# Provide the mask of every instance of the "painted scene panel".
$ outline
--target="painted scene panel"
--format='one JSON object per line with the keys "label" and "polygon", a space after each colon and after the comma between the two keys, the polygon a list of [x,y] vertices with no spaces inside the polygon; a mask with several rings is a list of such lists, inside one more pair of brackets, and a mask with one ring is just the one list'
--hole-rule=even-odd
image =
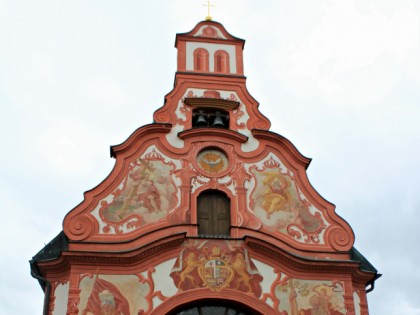
{"label": "painted scene panel", "polygon": [[338,282],[317,280],[310,280],[294,279],[286,277],[281,283],[277,285],[275,290],[276,298],[280,301],[279,306],[279,310],[282,315],[341,315],[346,314],[346,310],[344,300],[344,286],[342,282]]}
{"label": "painted scene panel", "polygon": [[226,288],[237,290],[252,294],[256,297],[260,297],[262,289],[260,284],[263,278],[250,258],[243,241],[209,240],[191,240],[184,243],[170,275],[179,291],[185,291],[200,288],[206,288],[213,291],[219,292]]}
{"label": "painted scene panel", "polygon": [[109,197],[105,198],[100,202],[101,206],[99,213],[100,217],[106,225],[102,230],[106,233],[110,231],[111,227],[117,227],[129,222],[128,227],[138,227],[150,223],[156,222],[164,217],[178,204],[178,189],[175,183],[176,178],[174,172],[176,167],[173,161],[165,158],[154,149],[134,161],[129,167],[129,171],[120,185]]}
{"label": "painted scene panel", "polygon": [[254,186],[250,195],[250,208],[261,221],[266,228],[289,235],[302,242],[322,243],[322,233],[326,226],[322,213],[315,208],[304,196],[302,196],[294,176],[289,170],[272,156],[262,163],[253,165],[248,169],[253,178]]}
{"label": "painted scene panel", "polygon": [[124,315],[137,314],[140,309],[146,309],[148,305],[146,297],[150,289],[149,285],[141,282],[141,276],[131,275],[106,275],[100,274],[98,275],[83,275],[79,285],[80,291],[79,315]]}

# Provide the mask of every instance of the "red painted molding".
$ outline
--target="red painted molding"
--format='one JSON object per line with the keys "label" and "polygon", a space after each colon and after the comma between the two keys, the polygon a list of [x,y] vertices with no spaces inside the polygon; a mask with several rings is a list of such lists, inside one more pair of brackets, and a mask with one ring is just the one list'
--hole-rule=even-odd
{"label": "red painted molding", "polygon": [[165,124],[161,123],[159,124],[155,124],[151,124],[143,126],[139,128],[130,135],[127,140],[122,143],[118,145],[111,146],[111,157],[115,158],[118,154],[122,153],[128,149],[136,142],[143,139],[146,136],[150,135],[154,136],[157,134],[165,134],[171,131],[172,124]]}
{"label": "red painted molding", "polygon": [[174,89],[165,97],[165,105],[154,112],[154,121],[161,123],[170,123],[174,126],[177,121],[175,115],[173,115],[178,105],[179,100],[183,98],[187,89],[192,88],[197,89],[231,91],[236,93],[246,108],[250,117],[247,126],[249,130],[256,129],[261,129],[268,130],[270,127],[270,122],[258,109],[259,104],[247,91],[245,83],[246,79],[242,77],[234,76],[207,76],[202,74],[194,73],[189,74],[185,73],[177,73],[176,76]]}
{"label": "red painted molding", "polygon": [[308,168],[312,159],[308,158],[301,154],[299,150],[295,147],[291,141],[284,137],[276,133],[270,131],[257,129],[253,129],[252,132],[253,136],[258,139],[265,140],[270,143],[275,143],[280,145],[289,152],[290,156],[296,161],[300,164],[306,169]]}

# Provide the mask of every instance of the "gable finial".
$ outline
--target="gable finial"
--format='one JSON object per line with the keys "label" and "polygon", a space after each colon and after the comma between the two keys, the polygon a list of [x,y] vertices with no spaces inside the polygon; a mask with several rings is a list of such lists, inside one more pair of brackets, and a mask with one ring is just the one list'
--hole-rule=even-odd
{"label": "gable finial", "polygon": [[208,14],[205,19],[205,20],[210,21],[212,20],[212,17],[210,15],[210,7],[215,7],[215,5],[211,5],[210,2],[210,0],[208,0],[207,3],[208,4],[204,4],[201,6],[207,6],[208,10]]}

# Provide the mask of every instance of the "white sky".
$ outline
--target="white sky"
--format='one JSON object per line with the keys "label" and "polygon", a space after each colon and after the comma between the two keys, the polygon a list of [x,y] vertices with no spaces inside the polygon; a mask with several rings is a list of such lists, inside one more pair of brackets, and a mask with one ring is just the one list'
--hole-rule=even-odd
{"label": "white sky", "polygon": [[[308,174],[311,183],[323,197],[337,205],[337,212],[350,223],[356,234],[356,246],[384,276],[377,281],[375,290],[368,295],[371,314],[419,315],[420,252],[419,248],[420,180],[420,0],[280,0],[264,1],[214,0],[213,18],[224,25],[232,35],[246,39],[244,59],[249,91],[260,103],[260,109],[272,122],[272,130],[290,139],[304,155],[313,158]],[[83,192],[99,184],[111,172],[114,162],[109,156],[109,146],[121,143],[139,126],[152,122],[153,111],[163,105],[164,96],[172,89],[176,65],[175,34],[191,30],[207,13],[203,0],[112,1],[108,0],[36,1],[0,0],[0,141],[2,148],[0,168],[0,194],[3,218],[0,230],[2,257],[0,261],[0,314],[42,314],[43,293],[36,280],[30,277],[28,260],[60,232],[64,215],[83,200]]]}

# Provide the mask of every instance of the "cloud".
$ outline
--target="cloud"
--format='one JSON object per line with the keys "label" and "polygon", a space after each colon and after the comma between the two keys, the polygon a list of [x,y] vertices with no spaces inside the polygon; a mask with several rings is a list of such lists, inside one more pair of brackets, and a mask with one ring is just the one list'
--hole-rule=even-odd
{"label": "cloud", "polygon": [[389,14],[375,10],[363,12],[356,7],[352,1],[328,2],[320,23],[303,35],[289,40],[289,48],[279,47],[271,51],[270,63],[278,69],[277,78],[298,97],[313,98],[321,98],[331,104],[350,104],[356,106],[383,101],[394,88],[401,76],[401,72],[409,72],[411,62],[406,63],[412,56],[413,51],[419,52],[420,26],[420,18],[410,6],[401,7],[397,6],[393,12]]}
{"label": "cloud", "polygon": [[395,307],[394,308],[393,314],[415,315],[420,315],[420,307],[415,307],[410,304],[411,303],[405,300],[403,300],[397,302]]}
{"label": "cloud", "polygon": [[112,104],[116,106],[121,103],[126,103],[129,99],[129,95],[117,81],[115,78],[105,75],[103,76],[94,78],[87,83],[87,94],[90,99],[95,102],[103,104]]}

